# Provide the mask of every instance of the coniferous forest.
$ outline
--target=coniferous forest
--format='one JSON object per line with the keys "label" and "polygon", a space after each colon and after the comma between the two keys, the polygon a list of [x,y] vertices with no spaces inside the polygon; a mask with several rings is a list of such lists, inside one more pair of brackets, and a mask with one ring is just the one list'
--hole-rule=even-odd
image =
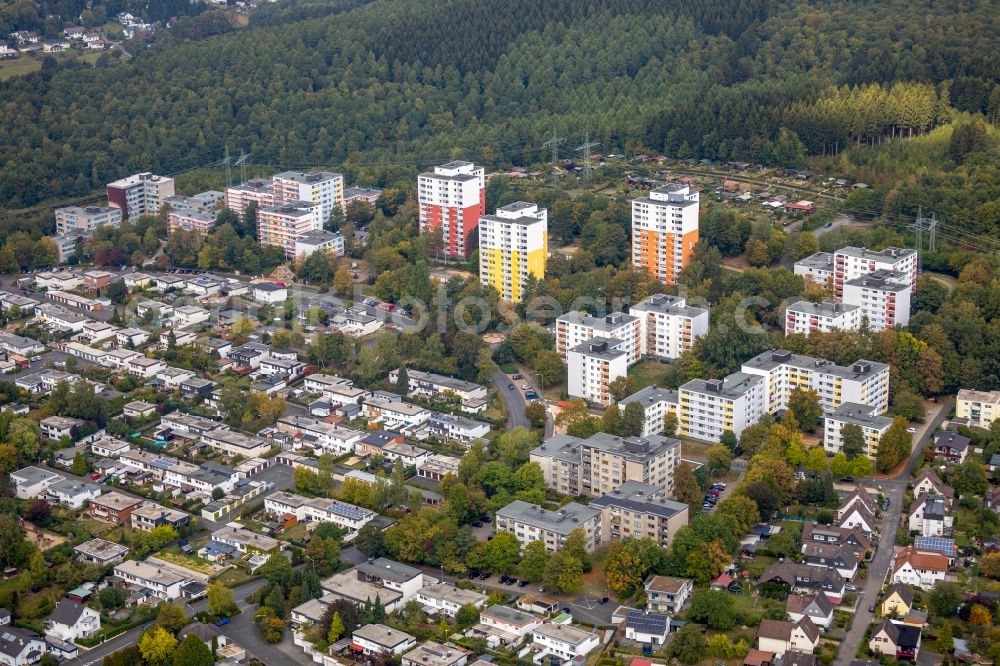
{"label": "coniferous forest", "polygon": [[549,135],[592,136],[608,150],[645,149],[679,157],[781,161],[781,145],[800,143],[810,155],[833,155],[847,148],[928,132],[957,110],[983,114],[995,122],[1000,104],[1000,12],[986,1],[734,0],[550,0],[386,0],[354,8],[353,2],[277,4],[254,15],[248,29],[199,42],[161,42],[126,63],[54,66],[0,84],[0,204],[12,208],[88,194],[117,177],[141,170],[168,173],[217,161],[227,146],[252,152],[255,162],[291,167],[375,165],[385,173],[455,156],[474,156],[492,165],[536,162]]}

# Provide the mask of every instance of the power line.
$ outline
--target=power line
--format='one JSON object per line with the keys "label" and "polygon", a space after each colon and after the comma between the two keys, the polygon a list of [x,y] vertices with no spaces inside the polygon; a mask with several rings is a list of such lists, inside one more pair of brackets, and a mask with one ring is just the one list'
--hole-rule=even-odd
{"label": "power line", "polygon": [[551,147],[552,153],[552,173],[551,175],[554,183],[557,177],[558,159],[558,149],[559,145],[565,142],[565,138],[557,136],[554,127],[552,138],[542,144],[543,147]]}
{"label": "power line", "polygon": [[590,182],[592,164],[591,166],[591,148],[601,145],[599,142],[590,142],[589,130],[586,135],[585,142],[574,150],[579,151],[583,150],[584,156],[584,178],[586,182]]}

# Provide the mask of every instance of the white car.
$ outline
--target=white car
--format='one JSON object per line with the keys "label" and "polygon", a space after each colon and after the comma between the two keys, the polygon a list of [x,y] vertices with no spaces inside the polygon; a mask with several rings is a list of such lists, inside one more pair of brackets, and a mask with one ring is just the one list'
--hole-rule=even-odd
{"label": "white car", "polygon": [[30,361],[33,362],[38,362],[42,360],[42,357],[40,356],[33,356],[35,357],[31,357]]}
{"label": "white car", "polygon": [[907,432],[912,434],[916,433],[917,429],[914,427],[909,427],[908,429],[907,427]]}

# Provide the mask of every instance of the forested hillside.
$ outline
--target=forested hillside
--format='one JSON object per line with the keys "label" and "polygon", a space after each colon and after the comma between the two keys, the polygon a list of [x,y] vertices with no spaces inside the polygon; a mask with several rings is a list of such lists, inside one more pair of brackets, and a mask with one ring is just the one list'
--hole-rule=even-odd
{"label": "forested hillside", "polygon": [[[195,43],[153,49],[127,63],[98,68],[52,69],[0,85],[0,203],[12,207],[91,192],[113,178],[139,170],[169,172],[218,160],[226,144],[253,152],[255,161],[283,165],[403,164],[402,169],[457,155],[477,156],[493,165],[536,160],[541,143],[553,132],[580,139],[587,130],[608,149],[642,147],[675,155],[779,160],[779,131],[785,144],[799,140],[815,154],[902,133],[919,134],[937,125],[955,105],[995,116],[1000,100],[996,79],[1000,70],[1000,15],[991,2],[800,0],[483,0],[385,0],[336,15],[288,23],[296,14],[261,16],[260,27]],[[957,100],[948,93],[957,77],[963,94]],[[303,17],[321,11],[303,8]]]}

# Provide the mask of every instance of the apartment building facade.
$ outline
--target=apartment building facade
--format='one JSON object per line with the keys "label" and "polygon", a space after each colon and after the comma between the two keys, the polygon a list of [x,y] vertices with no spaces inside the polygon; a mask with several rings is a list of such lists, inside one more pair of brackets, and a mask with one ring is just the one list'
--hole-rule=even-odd
{"label": "apartment building facade", "polygon": [[271,180],[250,180],[238,185],[227,188],[225,195],[226,207],[244,217],[247,208],[251,202],[255,203],[258,209],[274,206],[277,202]]}
{"label": "apartment building facade", "polygon": [[477,232],[480,218],[485,214],[485,168],[463,161],[454,161],[437,167],[431,172],[420,174],[418,180],[419,225],[421,235],[440,229],[440,246],[433,249],[447,256],[466,259],[476,247],[478,236]]}
{"label": "apartment building facade", "polygon": [[911,288],[915,289],[918,269],[918,253],[914,250],[891,247],[878,251],[849,246],[836,251],[834,255],[834,286],[837,296],[843,296],[844,286],[847,282],[880,270],[903,273],[906,277],[904,281],[909,283]]}
{"label": "apartment building facade", "polygon": [[673,537],[680,528],[688,524],[689,516],[689,505],[669,499],[663,489],[649,484],[628,480],[619,487],[591,501],[589,505],[601,509],[602,542],[606,543],[627,538],[651,538],[664,548],[668,548]]}
{"label": "apartment building facade", "polygon": [[967,389],[960,389],[957,396],[955,417],[959,419],[966,419],[970,425],[977,426],[983,428],[989,428],[994,419],[1000,417],[1000,391],[979,391]]}
{"label": "apartment building facade", "polygon": [[833,253],[823,252],[817,252],[817,253],[796,261],[793,267],[793,271],[795,275],[799,275],[805,278],[806,282],[813,282],[820,285],[826,285],[833,286],[835,261]]}
{"label": "apartment building facade", "polygon": [[648,196],[632,200],[632,256],[633,266],[646,271],[655,278],[669,285],[676,284],[678,275],[690,263],[695,245],[699,238],[699,193],[686,185],[667,184],[650,192]]}
{"label": "apartment building facade", "polygon": [[88,234],[100,226],[106,225],[115,227],[119,226],[122,220],[122,210],[116,206],[100,207],[85,207],[72,206],[55,209],[56,231],[57,235],[74,234]]}
{"label": "apartment building facade", "polygon": [[257,211],[258,240],[261,244],[282,248],[287,257],[295,257],[297,240],[310,232],[321,230],[324,225],[319,204],[303,201],[287,201],[278,205],[262,208]]}
{"label": "apartment building facade", "polygon": [[568,377],[568,396],[582,398],[588,402],[606,406],[614,402],[609,388],[617,378],[626,376],[630,354],[624,341],[601,337],[595,337],[568,350],[567,355]]}
{"label": "apartment building facade", "polygon": [[723,379],[694,379],[681,386],[678,391],[678,434],[707,442],[718,442],[727,429],[738,437],[746,427],[757,423],[765,411],[765,383],[760,377],[740,372],[731,374]]}
{"label": "apartment building facade", "polygon": [[904,326],[909,322],[912,288],[911,277],[908,273],[880,270],[843,282],[843,301],[860,307],[861,317],[867,319],[869,327],[874,331],[890,329],[897,325]]}
{"label": "apartment building facade", "polygon": [[674,470],[680,460],[680,440],[657,435],[623,438],[605,433],[597,433],[589,438],[582,439],[566,435],[555,435],[530,452],[530,461],[539,464],[547,485],[560,493],[598,497],[618,489],[628,481],[637,481],[657,488],[669,498],[674,494]]}
{"label": "apartment building facade", "polygon": [[338,173],[328,172],[307,173],[288,171],[273,175],[271,183],[276,205],[292,202],[304,201],[316,205],[321,228],[326,224],[335,208],[343,210],[344,184],[344,176]]}
{"label": "apartment building facade", "polygon": [[772,414],[787,408],[791,392],[797,388],[816,391],[825,414],[834,411],[843,403],[858,403],[872,406],[883,414],[888,407],[889,365],[860,359],[850,366],[839,366],[831,362],[782,350],[775,350],[763,353],[743,364],[741,372],[762,377],[765,385],[765,411]]}
{"label": "apartment building facade", "polygon": [[834,330],[858,330],[861,325],[861,318],[862,308],[858,305],[851,305],[838,300],[829,300],[818,303],[803,300],[793,303],[786,308],[785,321],[784,325],[785,335],[798,334],[808,335],[814,331],[827,332]]}
{"label": "apartment building facade", "polygon": [[606,338],[623,343],[622,349],[626,352],[629,367],[641,359],[640,347],[641,327],[639,317],[621,312],[615,312],[600,316],[593,316],[581,311],[571,311],[557,318],[556,323],[556,351],[563,360],[567,360],[568,354],[571,349],[596,338]]}
{"label": "apartment building facade", "polygon": [[601,544],[600,509],[571,502],[555,511],[522,501],[516,500],[496,512],[496,528],[498,532],[507,532],[513,534],[521,544],[522,549],[533,541],[541,541],[550,553],[560,550],[571,532],[581,528],[586,538],[586,551],[591,552]]}
{"label": "apartment building facade", "polygon": [[843,444],[842,430],[845,425],[852,424],[861,428],[865,443],[865,453],[874,461],[881,438],[892,424],[893,419],[882,415],[877,407],[855,403],[843,403],[835,410],[824,417],[824,437],[823,442],[825,450],[834,455],[842,450]]}
{"label": "apartment building facade", "polygon": [[518,303],[523,297],[528,276],[532,275],[539,280],[544,278],[548,251],[547,210],[526,202],[516,202],[497,209],[494,215],[482,215],[479,220],[480,282],[485,287],[493,286],[504,300]]}
{"label": "apartment building facade", "polygon": [[646,437],[664,433],[667,415],[672,412],[676,417],[678,413],[679,396],[678,391],[650,386],[638,391],[619,402],[619,408],[623,410],[629,403],[635,402],[639,403],[643,410],[644,416],[643,430],[641,436]]}
{"label": "apartment building facade", "polygon": [[107,194],[109,205],[121,209],[122,220],[134,221],[140,216],[157,214],[167,198],[175,195],[175,184],[172,178],[156,175],[145,171],[107,184]]}
{"label": "apartment building facade", "polygon": [[684,352],[690,350],[695,340],[708,333],[710,322],[708,309],[687,306],[685,298],[663,294],[656,294],[638,303],[630,308],[630,313],[639,319],[639,354],[645,358],[654,358],[662,360],[674,360]]}
{"label": "apartment building facade", "polygon": [[207,235],[217,220],[217,214],[213,211],[191,209],[189,210],[173,210],[168,213],[167,220],[169,233],[172,234],[179,229],[194,232],[203,237]]}

